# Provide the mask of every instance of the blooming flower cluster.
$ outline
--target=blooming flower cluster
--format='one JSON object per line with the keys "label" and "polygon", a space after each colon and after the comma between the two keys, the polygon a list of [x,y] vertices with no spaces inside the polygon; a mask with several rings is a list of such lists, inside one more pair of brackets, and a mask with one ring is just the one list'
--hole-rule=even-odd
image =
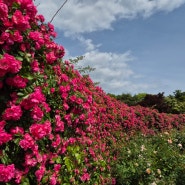
{"label": "blooming flower cluster", "polygon": [[1,57],[0,62],[0,77],[4,77],[6,74],[7,73],[15,73],[19,72],[20,68],[21,70],[22,65],[21,61],[15,59],[15,57],[6,53]]}
{"label": "blooming flower cluster", "polygon": [[80,184],[86,183],[91,184],[116,184],[115,180],[110,175],[110,163],[113,157],[115,160],[117,156],[111,156],[111,148],[110,143],[116,142],[121,136],[117,136],[116,131],[124,132],[130,129],[139,129],[146,133],[151,132],[154,127],[158,129],[176,127],[185,122],[185,115],[172,115],[160,114],[155,111],[138,107],[130,107],[110,97],[100,88],[95,86],[90,78],[81,76],[69,61],[62,61],[65,52],[63,47],[54,42],[53,39],[56,35],[54,28],[50,23],[46,24],[42,15],[37,15],[36,5],[30,0],[0,0],[0,147],[0,182],[4,183],[21,184],[29,182],[31,184]]}

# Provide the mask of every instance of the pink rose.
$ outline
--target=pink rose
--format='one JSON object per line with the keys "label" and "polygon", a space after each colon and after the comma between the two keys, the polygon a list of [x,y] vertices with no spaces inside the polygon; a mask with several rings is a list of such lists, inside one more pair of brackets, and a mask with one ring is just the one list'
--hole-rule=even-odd
{"label": "pink rose", "polygon": [[13,15],[12,17],[12,21],[17,29],[21,30],[22,31],[26,30],[26,29],[30,28],[29,21],[29,17],[27,16],[23,16],[22,12],[20,10],[16,10]]}
{"label": "pink rose", "polygon": [[36,124],[36,123],[31,125],[29,129],[30,131],[30,132],[36,140],[42,139],[44,137],[48,135],[48,137],[51,132],[51,123],[48,121],[47,121],[43,124]]}
{"label": "pink rose", "polygon": [[50,178],[50,185],[56,185],[57,183],[57,179],[55,174],[53,174]]}
{"label": "pink rose", "polygon": [[3,119],[6,120],[15,120],[15,121],[20,119],[21,115],[22,117],[22,113],[21,106],[19,105],[15,106],[17,105],[12,105],[11,107],[6,109],[3,115]]}
{"label": "pink rose", "polygon": [[23,9],[26,9],[27,16],[28,14],[30,18],[36,17],[35,16],[37,12],[36,6],[34,5],[32,0],[19,0],[21,5],[22,10]]}
{"label": "pink rose", "polygon": [[52,64],[56,59],[57,61],[57,57],[56,57],[54,52],[52,51],[46,54],[46,59],[49,64]]}
{"label": "pink rose", "polygon": [[6,79],[6,83],[11,86],[18,88],[25,88],[26,86],[27,81],[28,83],[28,79],[22,77],[18,75],[16,75],[16,76],[12,78],[8,78]]}
{"label": "pink rose", "polygon": [[0,3],[0,19],[2,20],[6,20],[8,17],[8,6],[5,4],[1,2]]}
{"label": "pink rose", "polygon": [[4,127],[6,124],[7,123],[3,120],[4,121],[0,121],[0,131],[4,129]]}
{"label": "pink rose", "polygon": [[36,17],[40,22],[44,22],[45,20],[44,16],[42,15],[37,15]]}
{"label": "pink rose", "polygon": [[32,111],[31,112],[31,116],[34,120],[35,121],[40,121],[42,118],[44,114],[43,113],[43,112],[40,107],[36,106],[34,106]]}
{"label": "pink rose", "polygon": [[40,169],[35,172],[36,177],[38,182],[40,182],[45,172],[45,167],[43,166],[41,166]]}
{"label": "pink rose", "polygon": [[37,159],[35,157],[34,158],[32,154],[26,154],[25,157],[25,164],[28,166],[32,166],[32,167],[36,165],[37,163]]}
{"label": "pink rose", "polygon": [[52,147],[56,148],[60,145],[61,141],[61,138],[59,134],[56,135],[56,140],[52,142]]}
{"label": "pink rose", "polygon": [[1,145],[8,142],[8,141],[12,140],[12,138],[11,134],[9,134],[2,130],[0,130],[0,145]]}
{"label": "pink rose", "polygon": [[90,175],[87,173],[85,173],[80,177],[81,181],[85,182],[83,181],[89,181],[90,179]]}
{"label": "pink rose", "polygon": [[38,31],[31,31],[29,34],[29,38],[35,41],[37,41],[41,39],[43,39],[42,36],[42,34]]}
{"label": "pink rose", "polygon": [[22,36],[18,30],[16,30],[13,34],[12,39],[17,42],[20,43],[23,41],[23,37]]}
{"label": "pink rose", "polygon": [[0,59],[0,70],[4,70],[5,72],[8,71],[10,64],[10,60],[7,59],[6,56],[8,57],[10,55],[6,54],[5,54],[3,58]]}
{"label": "pink rose", "polygon": [[34,60],[31,64],[32,71],[35,72],[39,72],[40,70],[38,61]]}
{"label": "pink rose", "polygon": [[5,40],[6,42],[8,38],[9,40],[10,35],[11,34],[7,32],[3,32],[0,37],[0,43],[3,44],[4,44]]}
{"label": "pink rose", "polygon": [[22,63],[18,60],[15,59],[15,57],[6,53],[2,56],[4,57],[0,59],[0,72],[1,70],[4,71],[5,73],[9,72],[14,73],[20,72],[19,71],[22,67]]}
{"label": "pink rose", "polygon": [[15,169],[14,164],[8,165],[6,166],[2,164],[0,164],[0,182],[7,182],[11,180],[13,178],[14,178],[15,173]]}
{"label": "pink rose", "polygon": [[24,133],[24,129],[21,127],[16,126],[16,127],[11,129],[10,132],[11,134],[16,135],[14,134],[19,134],[23,135]]}
{"label": "pink rose", "polygon": [[24,139],[20,140],[19,144],[21,147],[22,148],[25,150],[30,149],[28,148],[33,149],[35,145],[34,139],[27,133],[24,135]]}

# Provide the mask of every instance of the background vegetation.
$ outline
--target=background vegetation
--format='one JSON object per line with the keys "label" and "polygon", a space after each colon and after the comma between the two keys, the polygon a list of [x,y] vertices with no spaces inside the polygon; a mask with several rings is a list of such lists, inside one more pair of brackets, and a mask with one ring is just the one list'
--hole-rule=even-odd
{"label": "background vegetation", "polygon": [[183,92],[180,90],[175,90],[173,94],[172,95],[164,96],[164,91],[163,93],[153,94],[141,93],[133,95],[132,95],[129,93],[124,93],[120,95],[109,94],[110,96],[115,98],[125,103],[130,106],[133,106],[140,105],[144,107],[149,107],[153,109],[157,109],[160,113],[161,112],[176,114],[180,114],[185,113],[185,92]]}

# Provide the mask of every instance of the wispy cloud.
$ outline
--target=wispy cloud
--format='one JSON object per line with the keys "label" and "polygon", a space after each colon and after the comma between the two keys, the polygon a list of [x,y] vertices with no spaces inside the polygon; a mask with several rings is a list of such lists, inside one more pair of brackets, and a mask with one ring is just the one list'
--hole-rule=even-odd
{"label": "wispy cloud", "polygon": [[[130,51],[124,51],[120,53],[101,51],[101,41],[96,45],[94,44],[92,39],[86,38],[85,34],[97,31],[110,30],[114,30],[113,23],[122,19],[133,19],[139,17],[146,18],[160,11],[170,12],[184,4],[185,0],[68,0],[68,1],[52,22],[57,29],[61,31],[64,35],[81,43],[84,50],[83,56],[85,56],[84,60],[79,64],[83,66],[90,66],[96,69],[93,73],[89,73],[94,82],[100,82],[100,86],[107,92],[119,94],[125,92],[145,92],[149,90],[154,90],[162,86],[159,82],[149,83],[146,81],[142,75],[138,74],[132,69],[130,64],[135,61],[135,55]],[[46,21],[50,21],[52,17],[64,1],[58,0],[36,0],[35,3],[38,7],[39,13],[45,15]],[[72,58],[76,56],[70,56],[70,51],[67,50],[66,58]]]}
{"label": "wispy cloud", "polygon": [[[85,33],[90,32],[107,29],[112,29],[112,23],[119,19],[124,18],[133,18],[139,16],[147,17],[153,14],[158,11],[171,11],[185,3],[185,0],[108,0],[110,1],[104,0],[69,0],[63,8],[55,18],[53,22],[58,29],[63,30],[66,35],[80,33]],[[38,8],[39,12],[46,16],[47,21],[49,21],[62,3],[61,0],[36,0],[35,4],[39,4]]]}
{"label": "wispy cloud", "polygon": [[84,47],[86,51],[91,51],[95,50],[102,45],[100,44],[94,45],[92,40],[90,39],[85,39],[82,35],[78,35],[77,37],[76,35],[76,39],[81,42],[81,43]]}
{"label": "wispy cloud", "polygon": [[95,71],[91,72],[90,75],[94,82],[100,82],[99,86],[101,86],[105,91],[110,93],[119,94],[123,93],[123,91],[129,92],[138,92],[140,91],[147,92],[145,91],[151,88],[155,88],[157,86],[154,84],[141,83],[137,83],[134,81],[138,78],[142,78],[129,67],[130,66],[130,62],[134,62],[135,57],[134,57],[130,51],[125,52],[121,53],[101,52],[98,49],[84,53],[84,58],[83,60],[79,62],[79,66],[84,66],[84,67],[89,65],[90,67],[95,68]]}

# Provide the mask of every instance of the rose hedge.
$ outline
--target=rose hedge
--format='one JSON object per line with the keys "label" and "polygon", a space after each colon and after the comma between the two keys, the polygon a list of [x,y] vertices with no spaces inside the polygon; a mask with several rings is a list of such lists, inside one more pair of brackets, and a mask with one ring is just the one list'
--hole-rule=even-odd
{"label": "rose hedge", "polygon": [[104,93],[101,88],[95,86],[90,78],[81,76],[79,72],[67,61],[62,60],[65,52],[63,47],[54,42],[56,35],[54,28],[50,23],[45,23],[43,15],[38,15],[36,7],[31,0],[0,0],[0,162],[0,182],[7,184],[49,184],[53,185],[58,184],[115,184],[115,180],[111,175],[110,163],[116,159],[116,153],[112,147],[115,142],[127,131],[138,129],[147,134],[155,131],[155,129],[162,129],[180,126],[185,122],[185,115],[172,115],[160,114],[155,111],[140,107],[130,107],[113,99]]}

